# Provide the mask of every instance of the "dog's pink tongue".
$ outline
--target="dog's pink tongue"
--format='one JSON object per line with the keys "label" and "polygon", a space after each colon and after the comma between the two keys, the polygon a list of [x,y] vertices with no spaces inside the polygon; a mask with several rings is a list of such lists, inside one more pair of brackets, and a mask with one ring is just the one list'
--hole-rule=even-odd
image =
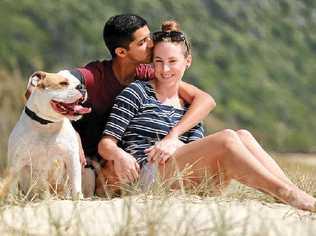
{"label": "dog's pink tongue", "polygon": [[91,112],[91,108],[84,107],[80,105],[75,105],[74,107],[74,111],[75,113],[84,114]]}

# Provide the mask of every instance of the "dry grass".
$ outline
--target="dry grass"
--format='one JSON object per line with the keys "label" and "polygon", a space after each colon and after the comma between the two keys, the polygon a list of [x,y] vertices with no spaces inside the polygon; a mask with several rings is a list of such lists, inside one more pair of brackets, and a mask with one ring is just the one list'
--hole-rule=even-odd
{"label": "dry grass", "polygon": [[[89,200],[75,202],[67,200],[57,200],[53,198],[42,201],[36,200],[30,201],[25,199],[22,195],[16,196],[9,196],[0,202],[0,235],[7,235],[299,235],[311,235],[316,229],[316,215],[294,209],[286,205],[275,203],[274,199],[255,190],[243,186],[234,182],[222,196],[212,196],[212,192],[200,191],[206,189],[209,183],[205,182],[203,186],[196,192],[188,192],[184,189],[177,191],[172,191],[162,183],[158,183],[147,193],[141,194],[138,187],[126,189],[124,197],[111,199],[94,198]],[[298,163],[291,159],[277,158],[278,162],[286,171],[293,181],[310,194],[316,192],[316,188],[314,179],[316,166],[310,164]]]}
{"label": "dry grass", "polygon": [[26,86],[26,77],[23,81],[20,75],[17,71],[10,74],[0,70],[0,114],[1,112],[0,121],[0,132],[1,136],[0,143],[0,177],[6,167],[7,143],[9,135],[20,115],[20,113],[23,107],[24,101],[24,94]]}

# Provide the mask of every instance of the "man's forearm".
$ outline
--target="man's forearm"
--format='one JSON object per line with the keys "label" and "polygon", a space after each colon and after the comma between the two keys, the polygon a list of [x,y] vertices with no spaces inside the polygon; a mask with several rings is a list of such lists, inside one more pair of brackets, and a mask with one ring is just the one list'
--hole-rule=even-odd
{"label": "man's forearm", "polygon": [[123,155],[123,150],[117,146],[117,142],[115,140],[106,138],[102,138],[99,143],[98,146],[98,152],[101,157],[106,160],[116,160],[120,159]]}
{"label": "man's forearm", "polygon": [[193,100],[193,103],[191,104],[189,109],[182,118],[179,122],[169,133],[169,135],[174,136],[179,136],[192,128],[204,119],[205,119],[211,110],[215,107],[215,103],[211,103],[208,101],[202,100],[204,101],[200,101],[197,99],[198,100]]}
{"label": "man's forearm", "polygon": [[187,103],[191,103],[189,109],[182,118],[176,126],[169,132],[168,136],[179,136],[192,128],[204,119],[205,119],[210,112],[215,108],[216,104],[214,100],[210,95],[195,87],[191,85],[185,84],[180,91],[180,95],[182,99],[184,99]]}

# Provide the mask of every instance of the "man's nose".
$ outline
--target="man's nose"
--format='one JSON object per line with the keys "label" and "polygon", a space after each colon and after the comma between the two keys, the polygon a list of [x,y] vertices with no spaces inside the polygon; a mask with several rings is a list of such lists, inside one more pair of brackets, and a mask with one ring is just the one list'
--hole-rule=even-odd
{"label": "man's nose", "polygon": [[149,48],[153,48],[154,44],[152,38],[150,37],[148,37],[147,42],[147,47]]}

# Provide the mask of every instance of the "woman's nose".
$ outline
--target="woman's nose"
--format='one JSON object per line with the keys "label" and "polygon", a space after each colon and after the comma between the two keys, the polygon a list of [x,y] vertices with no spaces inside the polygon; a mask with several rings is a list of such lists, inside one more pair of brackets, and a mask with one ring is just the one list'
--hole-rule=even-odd
{"label": "woman's nose", "polygon": [[165,72],[170,70],[170,65],[167,63],[163,63],[163,71]]}

